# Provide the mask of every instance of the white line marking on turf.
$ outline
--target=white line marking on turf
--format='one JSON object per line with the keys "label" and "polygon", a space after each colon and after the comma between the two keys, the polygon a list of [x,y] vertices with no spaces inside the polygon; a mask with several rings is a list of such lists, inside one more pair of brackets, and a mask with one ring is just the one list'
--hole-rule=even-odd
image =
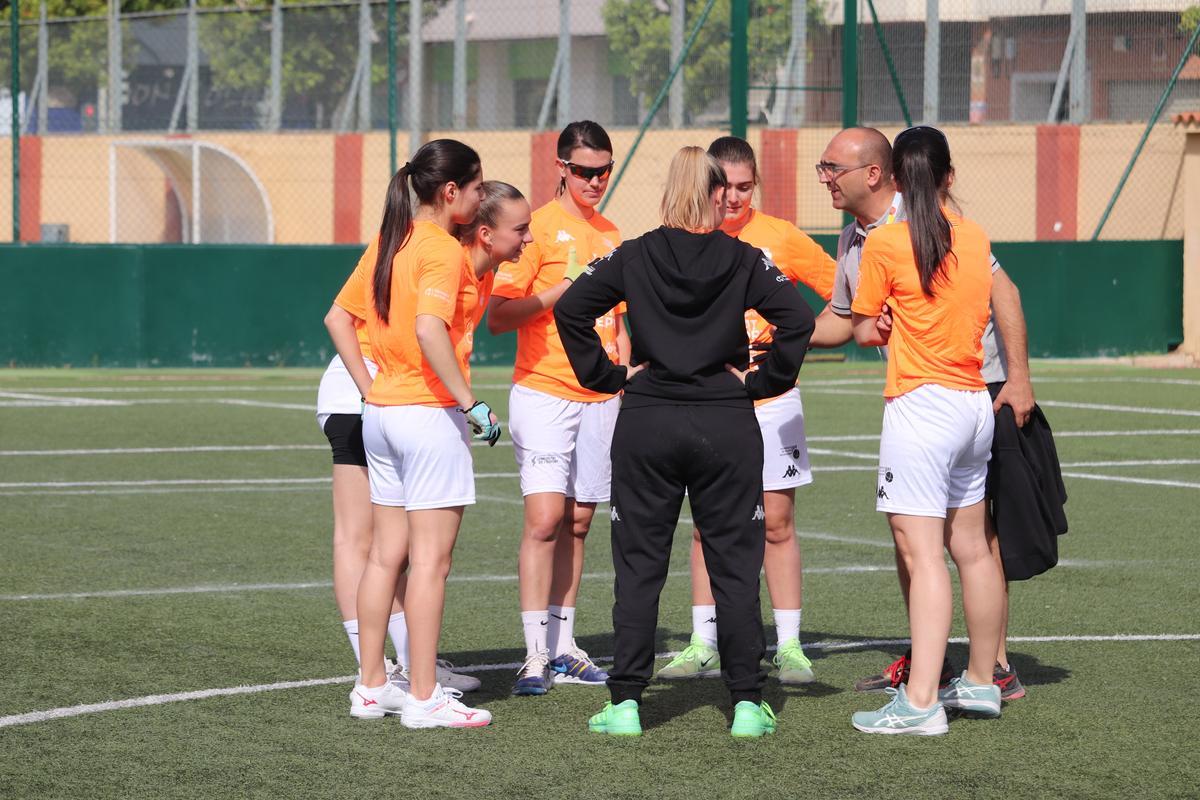
{"label": "white line marking on turf", "polygon": [[27,456],[59,456],[136,454],[243,452],[264,452],[314,450],[329,450],[329,445],[311,444],[281,444],[277,445],[215,445],[121,448],[65,449],[33,450],[0,450],[0,457]]}
{"label": "white line marking on turf", "polygon": [[[249,478],[227,479],[181,479],[122,481],[68,481],[30,482],[0,482],[0,489],[23,489],[44,488],[48,489],[71,488],[186,486],[191,485],[203,486],[274,485],[282,486],[301,484],[321,484],[330,483],[332,478],[327,476],[311,478]],[[482,479],[518,478],[520,473],[476,473],[475,478]]]}
{"label": "white line marking on turf", "polygon": [[[98,713],[231,696],[350,683],[356,679],[355,675],[219,688],[164,694],[158,694],[120,700],[55,708],[0,717],[0,728],[24,725]],[[1008,637],[1009,642],[1045,643],[1138,642],[1183,642],[1200,641],[1200,634],[1118,634],[1112,635],[1019,636]],[[841,642],[805,642],[805,649],[833,652],[906,646],[910,643],[909,639],[897,638]],[[522,666],[519,662],[456,666],[456,672],[469,673],[516,670]],[[665,659],[677,656],[676,651],[655,654],[656,659]],[[967,643],[965,638],[958,637],[948,640],[955,644]],[[611,656],[593,659],[603,663],[611,662]]]}
{"label": "white line marking on turf", "polygon": [[1199,465],[1200,459],[1149,459],[1147,460],[1122,460],[1079,462],[1062,463],[1061,466],[1066,468],[1105,467],[1138,466]]}
{"label": "white line marking on turf", "polygon": [[1160,479],[1151,479],[1123,476],[1101,475],[1089,473],[1069,472],[1062,472],[1064,477],[1092,480],[1145,485],[1163,486],[1183,488],[1200,489],[1200,483]]}
{"label": "white line marking on turf", "polygon": [[808,448],[809,455],[820,455],[877,461],[879,457],[878,454],[873,454],[843,451],[815,448]]}
{"label": "white line marking on turf", "polygon": [[308,404],[280,403],[242,399],[222,398],[215,400],[218,404],[252,407],[292,410],[300,410],[316,412],[316,404]]}
{"label": "white line marking on turf", "polygon": [[[329,588],[333,585],[331,581],[314,581],[312,582],[201,585],[195,586],[113,590],[102,590],[87,592],[0,595],[0,602],[18,602],[97,599],[109,599],[198,594],[234,594],[244,592],[279,591],[296,591]],[[838,566],[805,568],[805,574],[857,574],[895,571],[894,565],[851,564]],[[514,574],[491,574],[459,575],[451,574],[447,580],[453,583],[504,583],[518,581],[518,576]],[[580,578],[588,580],[611,580],[616,576],[610,572],[584,572]],[[679,578],[690,577],[690,571],[668,571],[668,578]]]}
{"label": "white line marking on turf", "polygon": [[1040,406],[1089,410],[1156,415],[1200,417],[1200,410],[1194,410],[1102,404],[1045,400],[1038,401]]}

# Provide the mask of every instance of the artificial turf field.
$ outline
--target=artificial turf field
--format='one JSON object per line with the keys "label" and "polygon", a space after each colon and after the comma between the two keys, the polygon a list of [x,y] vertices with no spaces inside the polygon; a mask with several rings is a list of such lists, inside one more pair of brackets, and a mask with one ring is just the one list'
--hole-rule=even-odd
{"label": "artificial turf field", "polygon": [[[1192,682],[1200,655],[1200,558],[1193,546],[1200,495],[1200,375],[1111,365],[1036,362],[1035,389],[1057,435],[1068,491],[1071,532],[1060,540],[1061,565],[1044,576],[1013,586],[1010,652],[1029,696],[1006,705],[1000,721],[956,719],[945,738],[870,737],[851,729],[850,714],[882,704],[884,696],[855,694],[852,681],[891,662],[907,633],[885,521],[873,511],[876,440],[881,416],[882,367],[862,363],[806,365],[800,378],[817,482],[798,491],[797,522],[806,568],[802,638],[819,680],[814,686],[781,688],[772,678],[765,697],[780,714],[779,732],[760,741],[733,741],[727,733],[728,699],[719,680],[654,685],[645,698],[642,739],[621,741],[587,733],[586,719],[607,697],[604,688],[559,687],[543,698],[509,697],[514,667],[523,654],[514,574],[522,511],[511,447],[475,448],[478,504],[466,512],[448,595],[441,653],[459,665],[476,667],[484,688],[467,699],[496,715],[487,730],[408,731],[396,719],[359,723],[347,716],[351,656],[330,591],[329,453],[312,415],[318,370],[156,371],[9,370],[0,378],[0,798],[403,797],[1196,797],[1200,792],[1200,706]],[[603,507],[594,523],[579,606],[576,638],[599,660],[611,652],[609,524]],[[681,526],[661,610],[659,652],[684,647],[690,630],[686,526]],[[478,394],[505,417],[507,369],[476,369]],[[965,645],[950,651],[961,667]]]}

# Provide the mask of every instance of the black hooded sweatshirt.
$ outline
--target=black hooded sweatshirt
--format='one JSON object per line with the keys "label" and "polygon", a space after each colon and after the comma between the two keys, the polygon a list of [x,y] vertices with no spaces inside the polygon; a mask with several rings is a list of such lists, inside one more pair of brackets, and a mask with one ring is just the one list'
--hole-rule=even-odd
{"label": "black hooded sweatshirt", "polygon": [[[612,253],[592,262],[553,307],[560,338],[581,386],[609,394],[624,390],[623,407],[668,404],[713,404],[751,408],[753,400],[776,396],[793,388],[814,328],[814,314],[791,283],[760,250],[718,230],[702,234],[662,226],[615,249]],[[625,300],[632,330],[632,363],[648,365],[627,384],[625,367],[611,363],[594,328],[596,318]],[[746,309],[754,309],[775,327],[773,346],[757,370],[748,374],[744,386],[724,365],[747,369],[750,351],[743,318]]]}

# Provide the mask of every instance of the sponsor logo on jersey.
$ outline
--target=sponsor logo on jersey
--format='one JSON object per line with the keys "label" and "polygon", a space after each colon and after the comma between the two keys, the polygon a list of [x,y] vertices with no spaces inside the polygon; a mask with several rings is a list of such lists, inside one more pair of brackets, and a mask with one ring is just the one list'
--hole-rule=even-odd
{"label": "sponsor logo on jersey", "polygon": [[556,237],[555,242],[566,242],[575,241],[575,237],[565,230],[560,229],[557,233]]}

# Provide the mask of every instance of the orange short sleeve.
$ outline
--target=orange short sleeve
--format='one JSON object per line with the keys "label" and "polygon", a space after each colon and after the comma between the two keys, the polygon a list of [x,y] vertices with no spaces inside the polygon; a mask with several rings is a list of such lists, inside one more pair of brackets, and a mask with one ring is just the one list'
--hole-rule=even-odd
{"label": "orange short sleeve", "polygon": [[851,308],[852,312],[869,316],[878,316],[891,292],[892,277],[890,271],[890,260],[880,237],[873,237],[869,235],[866,240],[859,271],[858,285]]}
{"label": "orange short sleeve", "polygon": [[794,226],[789,225],[786,236],[786,257],[777,265],[790,279],[804,283],[826,301],[831,300],[837,263],[817,242]]}
{"label": "orange short sleeve", "polygon": [[378,252],[378,240],[370,243],[360,258],[355,268],[334,300],[335,304],[360,320],[366,320],[368,316],[368,308],[371,302],[371,292],[370,287]]}
{"label": "orange short sleeve", "polygon": [[456,300],[463,273],[463,253],[460,247],[451,240],[438,240],[427,242],[418,255],[415,272],[417,295],[415,315],[427,314],[438,317],[448,325],[453,324]]}

